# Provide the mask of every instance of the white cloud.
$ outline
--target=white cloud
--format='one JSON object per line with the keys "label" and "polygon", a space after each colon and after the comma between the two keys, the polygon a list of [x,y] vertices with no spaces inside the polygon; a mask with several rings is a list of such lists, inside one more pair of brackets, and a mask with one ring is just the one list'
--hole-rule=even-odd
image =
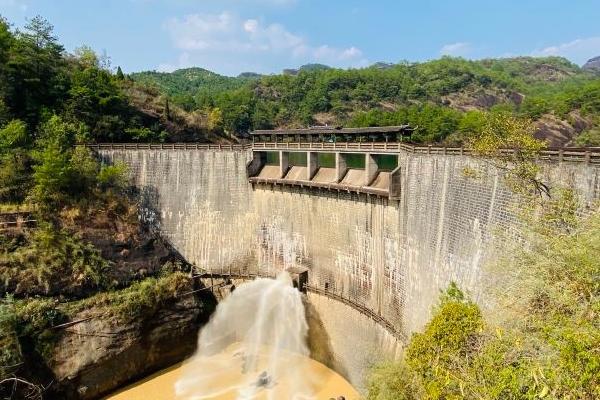
{"label": "white cloud", "polygon": [[176,49],[182,51],[176,64],[165,64],[161,66],[162,70],[188,66],[193,64],[229,74],[235,74],[243,71],[254,70],[261,72],[274,72],[286,67],[311,62],[318,62],[336,66],[361,66],[367,64],[360,49],[353,46],[346,48],[339,48],[325,44],[313,45],[305,38],[286,29],[283,25],[276,23],[265,23],[258,19],[244,19],[230,12],[223,12],[219,14],[193,14],[180,18],[171,18],[165,22],[164,27],[169,34]]}
{"label": "white cloud", "polygon": [[442,47],[440,51],[440,55],[458,56],[465,57],[469,55],[472,51],[472,47],[470,43],[466,42],[457,42],[455,43],[447,44]]}
{"label": "white cloud", "polygon": [[579,64],[583,64],[589,59],[600,55],[600,36],[597,37],[581,38],[568,42],[546,47],[542,49],[535,50],[531,55],[540,56],[563,56]]}

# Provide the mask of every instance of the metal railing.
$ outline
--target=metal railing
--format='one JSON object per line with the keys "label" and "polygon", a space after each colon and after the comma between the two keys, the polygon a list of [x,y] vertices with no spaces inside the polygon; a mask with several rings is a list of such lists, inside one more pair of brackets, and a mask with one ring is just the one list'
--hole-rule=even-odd
{"label": "metal railing", "polygon": [[[404,334],[399,330],[389,321],[379,314],[372,310],[367,306],[357,302],[350,298],[345,297],[330,290],[322,289],[308,284],[304,286],[308,292],[324,296],[336,301],[340,302],[350,307],[371,319],[385,329],[400,341],[405,342],[406,338]],[[257,272],[232,272],[221,272],[216,273],[208,272],[195,276],[206,279],[229,279],[252,280],[259,278],[265,278],[276,279],[276,273],[269,274]]]}
{"label": "metal railing", "polygon": [[[367,152],[385,154],[396,154],[402,152],[418,154],[449,155],[472,155],[473,151],[467,148],[457,147],[424,146],[401,143],[373,142],[337,142],[292,142],[288,143],[262,142],[251,144],[216,144],[194,143],[110,143],[88,144],[87,147],[94,150],[205,150],[228,151],[244,151],[248,150],[261,151],[278,151],[282,150],[295,151],[326,151],[359,152]],[[542,161],[563,162],[582,162],[590,164],[600,164],[600,148],[550,148],[540,151],[538,159]],[[510,155],[518,150],[505,149],[501,152],[506,155]]]}
{"label": "metal railing", "polygon": [[306,287],[307,291],[330,298],[331,299],[342,303],[352,308],[362,314],[368,317],[384,328],[395,337],[402,342],[406,342],[406,337],[389,321],[382,316],[365,306],[355,301],[328,290],[321,289],[313,286],[307,285]]}
{"label": "metal railing", "polygon": [[[457,147],[420,146],[401,143],[382,143],[376,142],[362,143],[340,142],[342,143],[324,142],[312,142],[268,143],[254,143],[251,149],[268,151],[273,150],[281,150],[302,151],[307,150],[330,151],[355,152],[387,153],[396,154],[403,151],[418,154],[451,155],[472,155],[473,151],[467,148]],[[600,148],[549,148],[539,152],[538,159],[543,161],[572,162],[583,162],[593,164],[600,164]],[[509,155],[513,154],[519,150],[503,149],[500,154]]]}
{"label": "metal railing", "polygon": [[232,151],[243,151],[252,149],[252,145],[248,144],[217,144],[195,143],[101,143],[97,144],[86,144],[85,146],[94,150],[209,150]]}

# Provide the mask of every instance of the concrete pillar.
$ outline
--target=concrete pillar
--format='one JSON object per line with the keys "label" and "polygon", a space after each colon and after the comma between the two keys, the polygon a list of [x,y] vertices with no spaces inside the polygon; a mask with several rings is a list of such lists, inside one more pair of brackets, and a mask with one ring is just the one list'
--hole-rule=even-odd
{"label": "concrete pillar", "polygon": [[336,159],[336,178],[338,183],[341,182],[346,173],[348,169],[345,157],[342,153],[337,152],[335,157]]}
{"label": "concrete pillar", "polygon": [[369,153],[365,153],[365,181],[364,185],[367,186],[371,184],[377,175],[378,170],[378,166],[375,157]]}
{"label": "concrete pillar", "polygon": [[247,173],[247,177],[254,177],[258,175],[266,163],[267,154],[264,152],[253,152],[253,159],[247,164],[246,169]]}
{"label": "concrete pillar", "polygon": [[289,153],[287,152],[280,151],[279,153],[280,169],[279,173],[280,177],[280,179],[284,178],[287,173],[289,169]]}
{"label": "concrete pillar", "polygon": [[306,167],[307,175],[305,179],[310,180],[314,177],[317,172],[318,168],[318,153],[312,152],[307,152],[307,169]]}

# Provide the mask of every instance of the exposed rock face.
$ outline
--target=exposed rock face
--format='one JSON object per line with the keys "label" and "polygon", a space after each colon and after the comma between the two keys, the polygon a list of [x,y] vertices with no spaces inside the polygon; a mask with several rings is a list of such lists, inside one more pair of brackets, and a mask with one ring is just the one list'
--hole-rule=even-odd
{"label": "exposed rock face", "polygon": [[75,316],[72,320],[80,320],[90,317],[94,318],[75,325],[65,330],[55,347],[55,351],[48,365],[54,376],[55,383],[52,387],[52,395],[66,399],[95,399],[118,388],[131,381],[137,379],[181,361],[195,350],[199,326],[208,319],[210,312],[214,306],[214,299],[189,295],[172,301],[150,317],[135,319],[127,323],[97,314],[97,310],[87,310]]}
{"label": "exposed rock face", "polygon": [[582,68],[586,70],[594,70],[600,72],[600,56],[596,57],[595,57],[587,61]]}
{"label": "exposed rock face", "polygon": [[524,96],[517,92],[506,90],[502,90],[494,88],[479,88],[475,86],[471,86],[459,92],[453,93],[443,97],[441,102],[445,105],[461,111],[481,110],[485,110],[501,103],[507,103],[520,104]]}
{"label": "exposed rock face", "polygon": [[545,140],[550,147],[561,147],[573,145],[573,139],[579,134],[590,127],[592,123],[580,115],[578,111],[573,111],[568,116],[567,120],[562,120],[551,114],[545,114],[540,118],[536,122],[537,131],[535,132],[534,136],[539,139]]}

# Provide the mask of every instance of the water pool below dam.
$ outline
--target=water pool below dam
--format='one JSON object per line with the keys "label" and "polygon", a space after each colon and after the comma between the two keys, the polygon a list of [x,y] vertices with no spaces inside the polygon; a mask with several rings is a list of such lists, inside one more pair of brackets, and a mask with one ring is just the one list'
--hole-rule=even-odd
{"label": "water pool below dam", "polygon": [[[277,185],[252,185],[248,180],[246,167],[253,159],[253,150],[245,148],[217,149],[169,148],[127,149],[118,147],[97,149],[104,162],[125,161],[141,197],[142,218],[157,228],[188,261],[207,272],[225,276],[273,276],[279,271],[291,268],[305,268],[309,270],[308,299],[326,331],[331,351],[331,367],[358,388],[364,388],[364,376],[374,363],[400,355],[403,339],[426,324],[441,289],[454,281],[485,307],[485,287],[493,284],[483,266],[496,255],[497,231],[507,238],[519,235],[519,225],[512,211],[513,196],[504,186],[500,172],[490,165],[470,156],[454,154],[429,154],[398,151],[399,191],[397,199],[349,191],[316,191],[308,187]],[[543,164],[543,180],[574,188],[586,204],[600,198],[600,166],[581,162],[549,162]],[[466,168],[481,170],[479,179],[470,178],[463,173]]]}

